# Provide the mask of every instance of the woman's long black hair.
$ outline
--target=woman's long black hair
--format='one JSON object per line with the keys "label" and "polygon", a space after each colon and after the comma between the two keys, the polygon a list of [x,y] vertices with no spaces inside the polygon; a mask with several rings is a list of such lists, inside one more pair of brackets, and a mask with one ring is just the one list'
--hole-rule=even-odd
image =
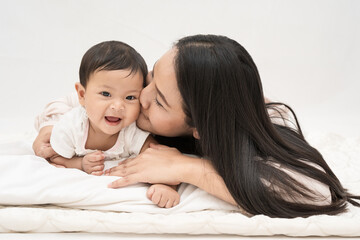
{"label": "woman's long black hair", "polygon": [[[279,105],[273,103],[265,104],[260,77],[256,66],[248,52],[238,43],[224,36],[206,35],[196,35],[180,39],[175,45],[177,52],[175,59],[175,67],[178,84],[183,100],[183,108],[187,116],[187,123],[191,126],[196,128],[200,136],[199,145],[203,156],[209,159],[224,181],[232,196],[241,208],[251,214],[263,214],[273,217],[305,217],[317,214],[337,214],[345,211],[347,201],[359,206],[353,198],[359,199],[359,197],[350,195],[342,186],[319,152],[308,144],[305,140],[293,111],[288,107],[289,111],[293,113],[296,128],[290,127],[285,124],[277,124],[271,120],[268,110]],[[324,203],[324,198],[311,185],[299,180],[299,175],[313,182],[322,183],[329,187],[331,195],[331,203]]]}

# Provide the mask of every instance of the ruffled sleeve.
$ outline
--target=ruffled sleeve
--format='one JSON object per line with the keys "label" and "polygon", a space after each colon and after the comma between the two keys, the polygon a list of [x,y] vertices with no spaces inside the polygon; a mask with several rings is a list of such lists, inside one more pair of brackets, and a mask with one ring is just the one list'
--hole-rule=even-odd
{"label": "ruffled sleeve", "polygon": [[59,121],[60,116],[69,111],[75,107],[79,106],[78,98],[76,92],[73,93],[65,97],[57,99],[49,103],[45,106],[44,111],[35,118],[35,123],[34,121],[35,128],[38,132],[42,127],[53,125]]}

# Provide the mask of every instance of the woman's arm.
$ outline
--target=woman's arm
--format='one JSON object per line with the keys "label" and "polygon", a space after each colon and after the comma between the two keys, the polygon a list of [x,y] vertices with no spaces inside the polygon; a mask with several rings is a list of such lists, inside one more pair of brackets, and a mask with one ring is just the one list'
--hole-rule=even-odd
{"label": "woman's arm", "polygon": [[197,158],[193,158],[189,157],[187,170],[184,172],[184,176],[182,182],[186,182],[196,186],[217,197],[218,198],[223,200],[233,205],[237,205],[237,204],[231,195],[226,186],[223,179],[217,172],[214,168],[209,160]]}
{"label": "woman's arm", "polygon": [[50,138],[53,125],[59,120],[60,116],[69,111],[75,107],[79,105],[76,93],[70,95],[63,98],[58,99],[47,104],[43,112],[36,117],[35,122],[35,128],[39,131],[38,135],[34,141],[32,146],[35,154],[38,156],[49,159],[56,154],[51,147],[50,142]]}
{"label": "woman's arm", "polygon": [[115,188],[122,187],[140,182],[156,184],[154,183],[160,183],[172,185],[176,185],[182,182],[188,183],[196,186],[221,199],[234,205],[237,205],[228,190],[223,180],[216,171],[208,160],[184,155],[180,153],[177,149],[159,145],[150,144],[150,148],[146,150],[135,158],[121,162],[118,166],[106,171],[104,174],[124,177],[111,183],[109,187]]}

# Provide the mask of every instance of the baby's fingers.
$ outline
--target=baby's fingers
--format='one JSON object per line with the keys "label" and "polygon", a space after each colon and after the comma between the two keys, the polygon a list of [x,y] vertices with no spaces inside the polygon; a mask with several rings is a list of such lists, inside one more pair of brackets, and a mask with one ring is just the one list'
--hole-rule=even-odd
{"label": "baby's fingers", "polygon": [[94,162],[103,161],[105,159],[105,155],[101,152],[96,152],[90,155],[87,155],[85,156],[89,162]]}
{"label": "baby's fingers", "polygon": [[103,174],[103,171],[95,171],[91,172],[91,175],[100,176]]}
{"label": "baby's fingers", "polygon": [[104,164],[99,164],[101,165],[96,165],[92,167],[91,168],[92,171],[103,171],[104,167],[105,167]]}

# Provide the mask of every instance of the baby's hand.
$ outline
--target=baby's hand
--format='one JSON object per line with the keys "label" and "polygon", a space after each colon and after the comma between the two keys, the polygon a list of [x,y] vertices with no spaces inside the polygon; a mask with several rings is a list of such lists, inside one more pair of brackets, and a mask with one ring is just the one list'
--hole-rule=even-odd
{"label": "baby's hand", "polygon": [[155,184],[151,186],[150,186],[147,192],[147,197],[154,203],[163,208],[170,208],[175,206],[179,204],[180,200],[180,196],[176,190],[171,187],[167,185],[161,184]]}
{"label": "baby's hand", "polygon": [[101,152],[103,151],[96,151],[96,152],[85,155],[82,159],[81,166],[82,166],[82,170],[90,174],[99,176],[103,174],[104,164],[105,155]]}

